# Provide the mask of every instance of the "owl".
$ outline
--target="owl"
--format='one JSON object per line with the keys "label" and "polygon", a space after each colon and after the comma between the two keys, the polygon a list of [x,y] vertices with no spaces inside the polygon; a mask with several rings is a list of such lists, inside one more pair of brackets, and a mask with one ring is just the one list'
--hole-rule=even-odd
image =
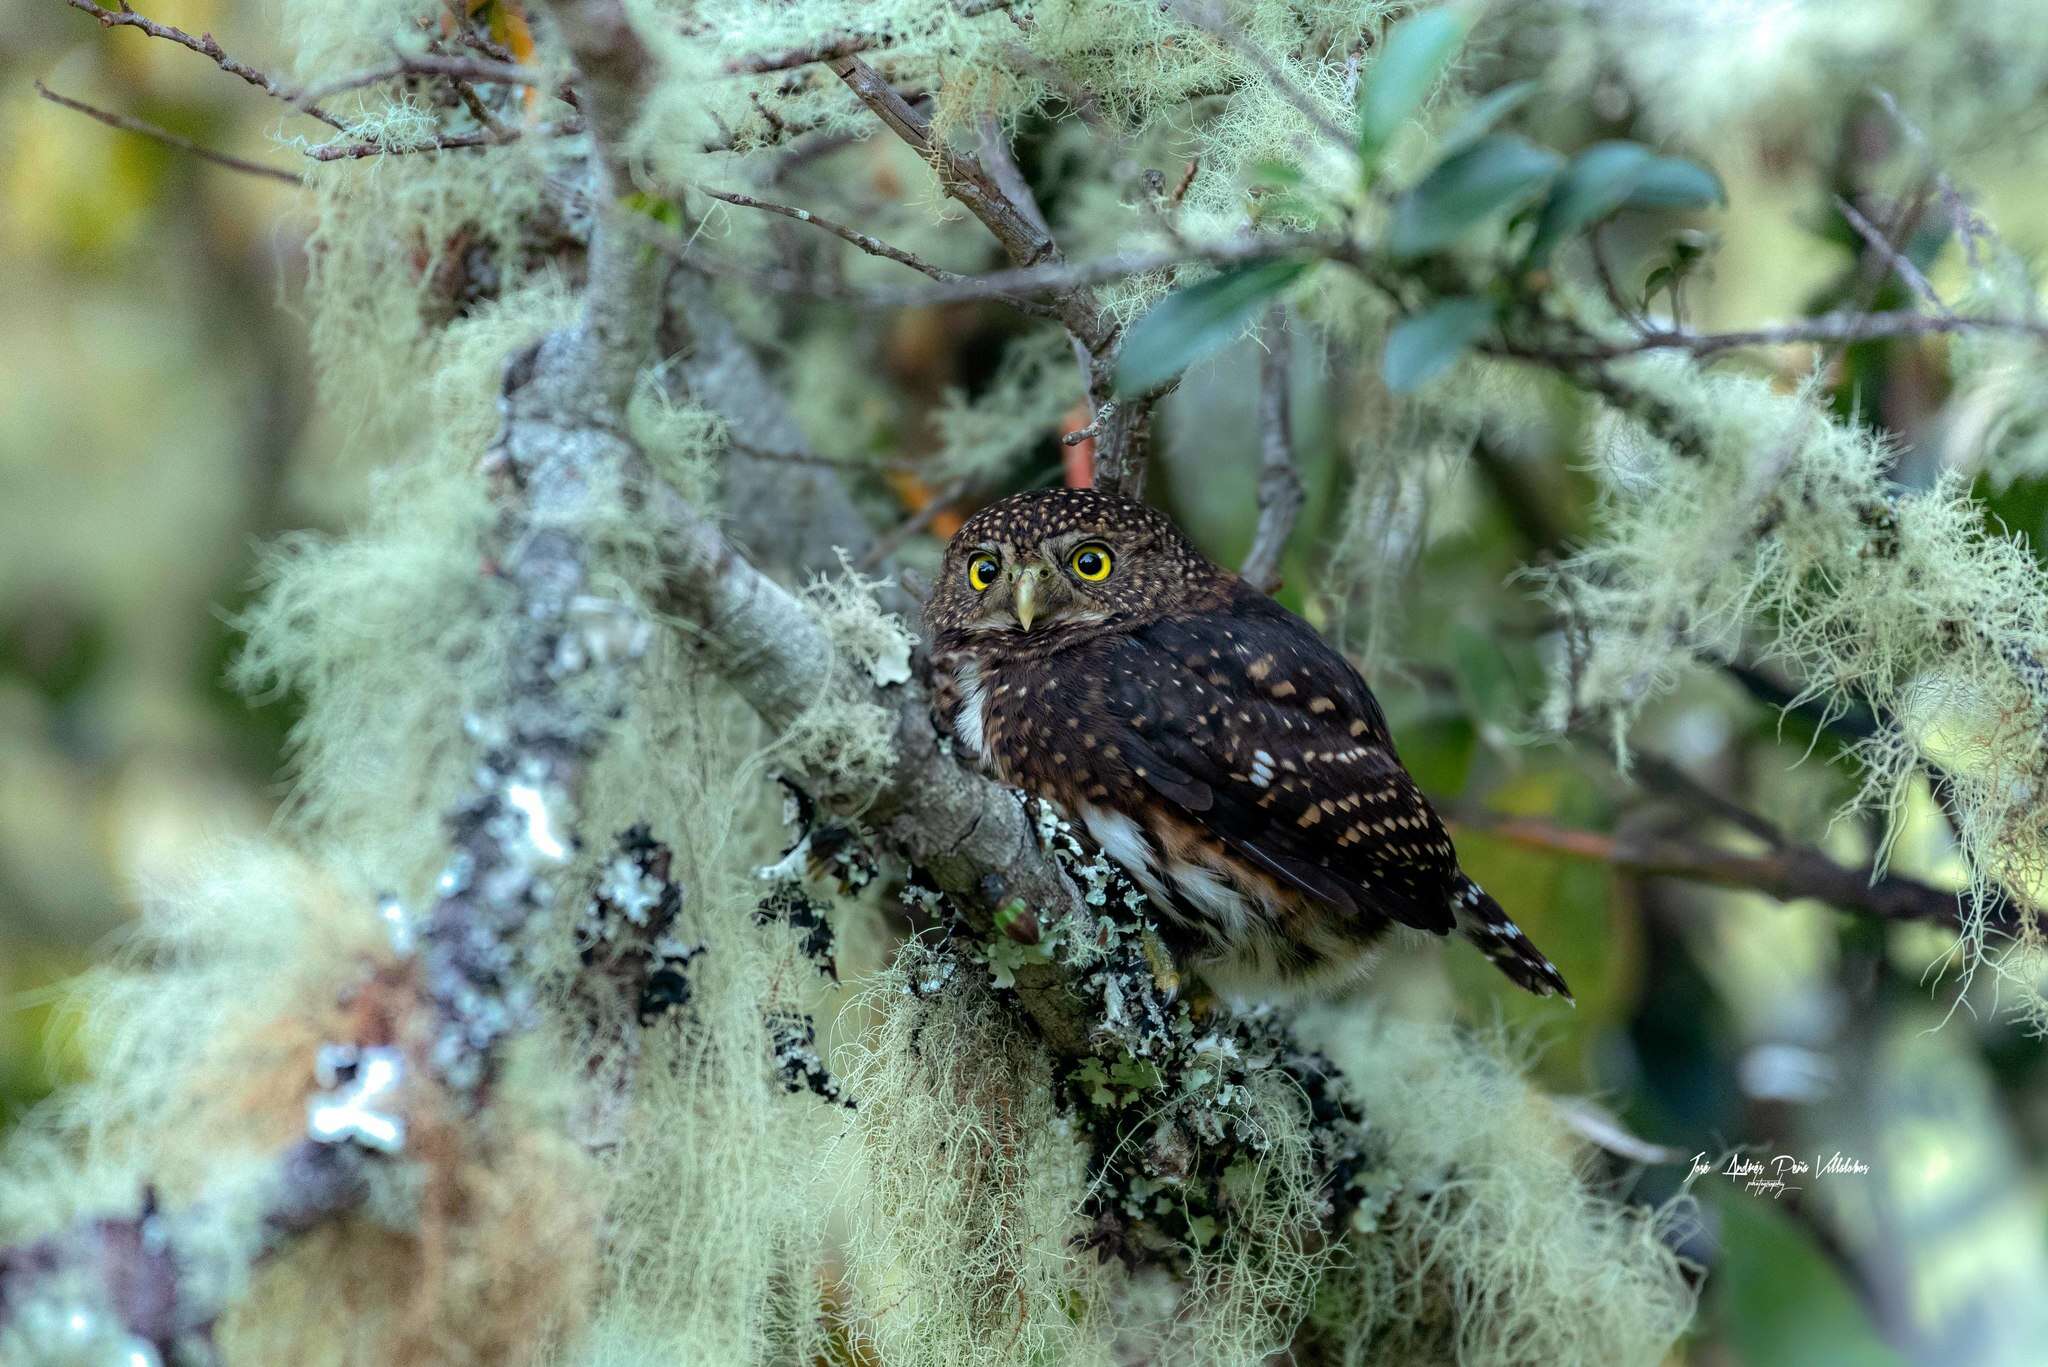
{"label": "owl", "polygon": [[1463,872],[1441,821],[1399,760],[1383,712],[1361,675],[1306,622],[1198,553],[1163,514],[1142,503],[1095,490],[1045,489],[1012,495],[974,514],[952,539],[927,609],[938,719],[959,750],[998,780],[1058,804],[1149,897],[1168,945],[1220,994],[1329,990],[1364,973],[1375,945],[1394,924],[1442,935],[1456,929],[1524,990],[1570,996],[1562,976],[1494,899]]}

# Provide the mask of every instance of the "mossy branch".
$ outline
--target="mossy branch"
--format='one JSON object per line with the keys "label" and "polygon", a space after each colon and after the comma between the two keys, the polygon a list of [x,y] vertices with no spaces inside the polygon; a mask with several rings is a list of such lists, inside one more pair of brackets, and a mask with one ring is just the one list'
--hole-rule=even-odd
{"label": "mossy branch", "polygon": [[[1042,269],[1055,276],[1066,263],[1063,253],[1032,207],[1019,203],[975,156],[956,151],[935,135],[929,123],[895,89],[856,54],[830,60],[830,68],[881,121],[931,165],[943,189],[985,225],[1021,273]],[[1062,282],[1043,286],[1053,308],[1085,359],[1090,402],[1096,411],[1095,483],[1133,496],[1142,489],[1151,411],[1165,391],[1119,397],[1114,391],[1115,359],[1120,330],[1094,291],[1086,285]]]}
{"label": "mossy branch", "polygon": [[[624,406],[655,342],[666,261],[600,218],[592,238],[590,280],[578,322],[511,360],[506,374],[503,427],[482,468],[494,481],[501,511],[486,555],[503,591],[494,604],[510,625],[507,675],[495,706],[456,720],[486,751],[447,816],[451,852],[417,933],[422,998],[433,1018],[424,1057],[406,1056],[398,1067],[428,1069],[461,1112],[487,1106],[505,1042],[530,1022],[527,952],[531,925],[577,842],[573,819],[581,784],[611,711],[623,703],[625,672],[645,649],[649,631],[623,606],[588,593],[584,526],[637,453],[623,436]],[[187,1287],[228,1283],[180,1241],[181,1232],[216,1220],[206,1201],[182,1212],[159,1212],[147,1194],[137,1215],[93,1219],[0,1254],[0,1328],[58,1281],[75,1297],[81,1278],[102,1315],[170,1361],[190,1334],[202,1334],[222,1310]],[[565,0],[556,15],[577,59],[593,129],[595,200],[615,213],[627,183],[621,147],[633,123],[653,66],[617,0]],[[256,1257],[355,1208],[367,1193],[365,1154],[348,1135],[315,1131],[280,1155],[258,1200],[236,1202],[256,1220]],[[209,38],[195,47],[227,65]]]}

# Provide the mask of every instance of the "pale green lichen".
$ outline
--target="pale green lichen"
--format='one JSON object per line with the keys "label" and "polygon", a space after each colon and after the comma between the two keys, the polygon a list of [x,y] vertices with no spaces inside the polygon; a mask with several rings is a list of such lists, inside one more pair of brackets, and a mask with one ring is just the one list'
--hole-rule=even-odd
{"label": "pale green lichen", "polygon": [[[1685,455],[1631,419],[1609,416],[1595,441],[1603,487],[1599,537],[1549,576],[1547,592],[1569,624],[1549,719],[1558,727],[1605,716],[1621,749],[1628,717],[1675,683],[1695,658],[1779,661],[1823,709],[1867,706],[1879,718],[1880,732],[1858,748],[1865,768],[1862,800],[1895,816],[1910,779],[1929,763],[1951,774],[1949,803],[1980,894],[2002,884],[2027,900],[2040,897],[2048,849],[2037,796],[2048,779],[2048,574],[2025,546],[1991,531],[1960,479],[1946,475],[1917,493],[1890,486],[1888,452],[1878,437],[1827,416],[1809,393],[1781,394],[1759,380],[1650,362],[1634,369],[1634,381],[1666,401],[1706,445],[1702,454]],[[2026,1010],[2041,1012],[2040,984],[2032,974],[2013,974]],[[1986,949],[1981,915],[1964,930],[1973,960]],[[2019,945],[2036,950],[2038,934],[2023,917]]]}
{"label": "pale green lichen", "polygon": [[1335,1013],[1309,1025],[1344,1072],[1384,1149],[1359,1178],[1366,1197],[1354,1216],[1346,1266],[1324,1280],[1310,1325],[1315,1361],[1351,1367],[1384,1364],[1507,1367],[1511,1364],[1590,1362],[1649,1365],[1661,1361],[1692,1315],[1693,1290],[1667,1235],[1683,1214],[1633,1207],[1591,1179],[1591,1156],[1565,1128],[1553,1103],[1530,1087],[1496,1041],[1467,1038],[1448,1026]]}

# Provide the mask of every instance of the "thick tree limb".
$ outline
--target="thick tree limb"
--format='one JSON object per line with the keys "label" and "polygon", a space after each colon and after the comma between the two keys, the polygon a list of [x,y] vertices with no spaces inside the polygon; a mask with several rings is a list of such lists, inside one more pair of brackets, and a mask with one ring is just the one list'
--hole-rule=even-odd
{"label": "thick tree limb", "polygon": [[[1074,887],[1050,855],[1042,851],[1017,796],[969,772],[939,745],[922,688],[903,683],[876,693],[897,720],[895,767],[880,791],[837,792],[817,787],[811,794],[830,809],[858,818],[959,900],[976,932],[993,937],[995,909],[1012,899],[1020,899],[1049,923],[1081,905]],[[670,599],[663,607],[693,623],[699,651],[772,728],[784,729],[825,690],[832,645],[803,604],[737,553],[712,523],[664,485],[650,488],[650,513],[662,529]],[[1016,989],[1021,1004],[1053,1049],[1068,1058],[1088,1053],[1090,1032],[1082,999],[1066,985],[1057,966],[1047,963],[1018,970]]]}
{"label": "thick tree limb", "polygon": [[[621,434],[624,406],[640,369],[652,355],[667,260],[610,226],[626,182],[620,148],[652,67],[617,0],[563,0],[557,15],[585,77],[597,148],[591,171],[601,212],[593,234],[588,287],[578,322],[515,359],[507,373],[504,425],[484,467],[499,480],[500,517],[489,548],[507,630],[508,671],[499,700],[463,722],[486,751],[448,817],[452,852],[416,935],[423,992],[434,1016],[426,1065],[458,1104],[473,1110],[486,1104],[503,1042],[526,1025],[530,985],[523,980],[527,932],[575,845],[575,809],[581,782],[649,629],[620,605],[594,600],[586,591],[586,517],[639,456]],[[229,1286],[235,1279],[204,1263],[209,1242],[187,1236],[214,1216],[206,1205],[167,1214],[146,1199],[139,1214],[86,1221],[0,1255],[0,1330],[52,1289],[168,1360],[192,1334],[203,1336],[220,1309],[194,1288]],[[316,1132],[281,1155],[259,1200],[231,1202],[259,1220],[258,1256],[354,1208],[365,1195],[368,1157],[345,1138]]]}

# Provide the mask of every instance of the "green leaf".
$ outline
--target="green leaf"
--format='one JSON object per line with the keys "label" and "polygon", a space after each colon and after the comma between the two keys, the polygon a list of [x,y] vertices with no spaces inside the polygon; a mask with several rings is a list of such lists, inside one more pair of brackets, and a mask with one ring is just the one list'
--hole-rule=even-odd
{"label": "green leaf", "polygon": [[1726,192],[1719,178],[1711,169],[1683,158],[1657,155],[1650,161],[1628,197],[1627,206],[1633,208],[1702,208],[1727,204]]}
{"label": "green leaf", "polygon": [[1570,236],[1618,210],[1627,202],[1656,154],[1637,142],[1609,141],[1593,144],[1575,156],[1546,199],[1526,255],[1529,266],[1544,266],[1555,248]]}
{"label": "green leaf", "polygon": [[1476,721],[1511,727],[1520,720],[1520,694],[1512,663],[1498,636],[1459,621],[1451,627],[1448,643],[1457,688],[1470,716]]}
{"label": "green leaf", "polygon": [[1438,164],[1423,180],[1400,197],[1395,207],[1387,245],[1398,256],[1419,256],[1445,247],[1486,218],[1530,200],[1557,174],[1564,161],[1558,154],[1515,135],[1489,135]]}
{"label": "green leaf", "polygon": [[1521,80],[1506,85],[1490,93],[1471,106],[1443,137],[1439,155],[1447,156],[1459,151],[1492,131],[1496,125],[1528,100],[1538,88],[1538,83],[1532,80]]}
{"label": "green leaf", "polygon": [[1310,265],[1301,260],[1274,260],[1233,267],[1165,298],[1129,329],[1119,353],[1114,390],[1121,395],[1147,392],[1172,379],[1189,365],[1216,352],[1236,338],[1268,302],[1295,281]]}
{"label": "green leaf", "polygon": [[1724,200],[1723,191],[1713,171],[1681,158],[1661,156],[1642,144],[1618,140],[1593,144],[1574,157],[1546,200],[1526,256],[1529,266],[1544,266],[1555,249],[1567,239],[1623,208],[1699,208]]}
{"label": "green leaf", "polygon": [[621,198],[622,206],[630,212],[642,215],[672,229],[679,229],[682,221],[681,210],[675,201],[653,193],[644,191],[632,191]]}
{"label": "green leaf", "polygon": [[1418,110],[1464,40],[1473,19],[1462,7],[1441,7],[1417,13],[1390,27],[1379,55],[1368,70],[1361,87],[1359,103],[1360,156],[1368,168],[1374,167],[1394,135]]}
{"label": "green leaf", "polygon": [[1443,299],[1426,311],[1398,322],[1390,332],[1383,358],[1382,373],[1388,387],[1395,392],[1410,392],[1451,366],[1495,320],[1494,302],[1474,295]]}

